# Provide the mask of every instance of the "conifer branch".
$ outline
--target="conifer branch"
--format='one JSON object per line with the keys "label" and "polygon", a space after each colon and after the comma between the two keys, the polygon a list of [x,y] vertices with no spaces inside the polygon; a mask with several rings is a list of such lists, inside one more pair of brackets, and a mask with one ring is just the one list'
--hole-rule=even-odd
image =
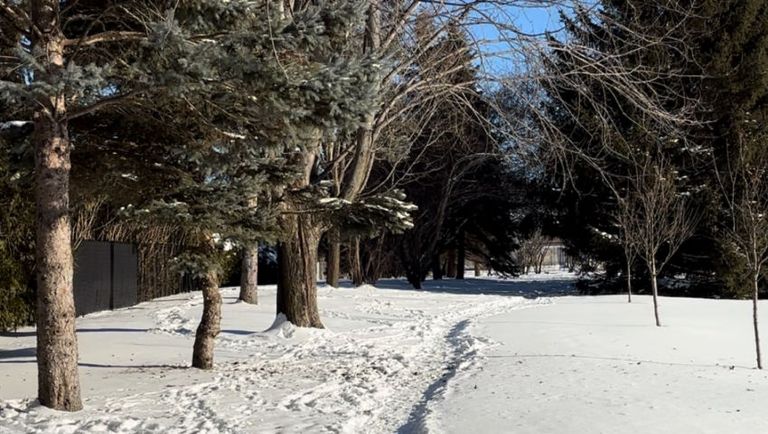
{"label": "conifer branch", "polygon": [[122,102],[134,94],[131,92],[126,93],[100,100],[92,104],[76,110],[71,110],[67,117],[68,121],[100,110],[106,107]]}
{"label": "conifer branch", "polygon": [[73,45],[80,46],[87,46],[105,42],[114,42],[146,39],[146,34],[142,32],[130,31],[107,31],[75,39],[68,39],[64,41],[64,47]]}

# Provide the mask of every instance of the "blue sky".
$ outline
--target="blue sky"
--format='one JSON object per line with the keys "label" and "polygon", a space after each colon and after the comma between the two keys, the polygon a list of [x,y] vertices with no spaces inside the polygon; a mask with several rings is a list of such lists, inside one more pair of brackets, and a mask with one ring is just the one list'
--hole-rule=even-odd
{"label": "blue sky", "polygon": [[542,37],[546,31],[557,32],[561,27],[557,8],[548,7],[510,7],[503,10],[491,10],[483,12],[489,15],[489,18],[483,17],[481,13],[471,19],[479,21],[470,27],[472,35],[480,45],[482,53],[481,57],[482,67],[488,74],[502,74],[514,71],[519,66],[519,62],[515,62],[516,55],[508,43],[500,42],[501,37],[496,26],[482,23],[488,19],[508,23],[517,30],[532,37]]}

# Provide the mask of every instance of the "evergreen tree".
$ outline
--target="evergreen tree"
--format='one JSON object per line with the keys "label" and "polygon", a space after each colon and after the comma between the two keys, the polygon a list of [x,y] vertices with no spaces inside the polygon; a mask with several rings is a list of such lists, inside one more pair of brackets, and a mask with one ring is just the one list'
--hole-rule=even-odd
{"label": "evergreen tree", "polygon": [[[35,1],[7,4],[1,9],[3,41],[16,57],[3,57],[4,70],[17,72],[2,78],[3,107],[22,107],[21,114],[34,121],[33,143],[36,149],[38,292],[38,347],[40,402],[57,409],[78,410],[80,405],[72,284],[72,257],[69,214],[70,170],[73,160],[102,183],[125,191],[140,184],[139,199],[157,199],[148,209],[168,220],[183,222],[193,241],[183,263],[206,279],[205,307],[194,358],[196,367],[210,367],[218,314],[216,236],[252,241],[253,232],[266,238],[264,226],[270,209],[243,205],[242,199],[260,195],[265,187],[279,185],[273,204],[316,204],[325,187],[296,184],[310,174],[290,169],[315,154],[317,134],[337,128],[341,121],[356,123],[366,103],[366,63],[337,57],[334,51],[361,13],[357,2],[331,2],[298,8],[288,18],[269,2],[235,1],[194,1],[175,3],[133,1],[120,3]],[[278,155],[277,166],[265,160],[266,155]]]}

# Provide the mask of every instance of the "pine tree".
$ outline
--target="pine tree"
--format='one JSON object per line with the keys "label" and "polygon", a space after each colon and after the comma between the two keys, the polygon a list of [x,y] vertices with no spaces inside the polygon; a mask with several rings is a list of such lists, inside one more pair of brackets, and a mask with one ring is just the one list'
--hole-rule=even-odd
{"label": "pine tree", "polygon": [[[184,263],[205,279],[205,306],[194,364],[208,368],[212,362],[210,349],[217,330],[216,234],[247,239],[245,232],[258,230],[243,222],[264,222],[265,209],[233,205],[236,185],[240,194],[257,194],[262,190],[244,181],[262,182],[269,172],[269,185],[283,185],[284,198],[304,198],[323,188],[296,189],[288,168],[313,154],[314,143],[305,141],[308,132],[335,128],[338,118],[356,123],[362,110],[355,108],[363,91],[364,64],[352,65],[333,55],[335,41],[344,36],[360,12],[355,2],[335,2],[294,11],[289,21],[267,2],[235,1],[194,1],[172,4],[133,1],[120,3],[34,1],[2,4],[2,40],[16,57],[3,57],[4,69],[23,72],[2,80],[3,107],[23,107],[34,122],[33,140],[36,151],[38,290],[38,328],[39,396],[42,404],[67,411],[81,409],[72,290],[72,252],[70,242],[69,193],[73,143],[83,162],[103,176],[102,182],[125,184],[124,173],[141,180],[142,197],[159,199],[150,209],[167,218],[186,219],[194,241]],[[267,169],[262,159],[270,145],[287,152],[282,168]],[[169,189],[160,180],[170,181]]]}

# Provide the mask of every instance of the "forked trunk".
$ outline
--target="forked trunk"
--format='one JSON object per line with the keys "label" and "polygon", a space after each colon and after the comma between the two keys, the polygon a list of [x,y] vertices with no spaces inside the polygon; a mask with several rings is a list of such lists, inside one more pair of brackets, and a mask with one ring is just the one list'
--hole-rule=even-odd
{"label": "forked trunk", "polygon": [[653,299],[654,314],[655,318],[656,326],[660,327],[661,325],[659,314],[658,305],[658,287],[657,282],[658,278],[657,274],[655,261],[651,261],[651,279]]}
{"label": "forked trunk", "polygon": [[221,308],[222,300],[219,288],[219,280],[218,275],[214,272],[209,272],[203,280],[203,297],[204,301],[202,318],[197,330],[194,344],[192,366],[201,369],[212,369],[214,360],[214,349],[215,339],[220,332],[221,314]]}
{"label": "forked trunk", "polygon": [[259,252],[258,245],[246,247],[242,260],[240,289],[239,300],[251,304],[258,304],[258,270]]}
{"label": "forked trunk", "polygon": [[[70,155],[71,151],[66,121],[67,109],[63,95],[56,94],[38,99],[39,110],[34,114],[36,234],[37,298],[36,323],[37,327],[38,398],[42,405],[58,410],[75,411],[82,409],[78,368],[78,349],[75,319],[76,315],[73,292],[73,262],[69,208]],[[52,0],[32,2],[32,18],[42,37],[32,41],[33,47],[43,53],[44,71],[39,72],[38,79],[56,86],[64,65],[64,38],[58,26],[59,2]]]}
{"label": "forked trunk", "polygon": [[327,261],[326,283],[330,286],[338,288],[340,275],[341,248],[339,233],[338,229],[334,229],[329,234],[329,245]]}
{"label": "forked trunk", "polygon": [[760,343],[759,335],[758,318],[759,285],[759,274],[756,273],[753,277],[753,321],[754,335],[756,354],[756,360],[758,369],[762,369],[762,365]]}
{"label": "forked trunk", "polygon": [[311,221],[311,217],[304,215],[290,215],[285,217],[285,225],[289,232],[278,247],[279,278],[277,288],[277,314],[284,314],[287,320],[299,327],[325,328],[320,319],[317,301],[316,268],[317,258],[321,229]]}

